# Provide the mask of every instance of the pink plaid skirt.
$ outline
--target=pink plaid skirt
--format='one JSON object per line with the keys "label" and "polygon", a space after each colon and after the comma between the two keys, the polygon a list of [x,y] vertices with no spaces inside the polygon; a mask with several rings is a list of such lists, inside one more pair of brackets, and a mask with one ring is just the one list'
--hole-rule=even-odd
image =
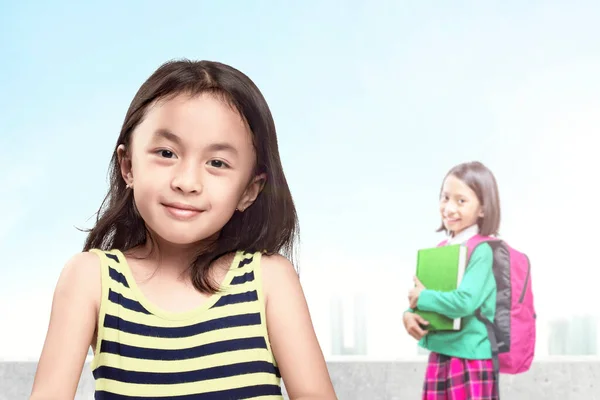
{"label": "pink plaid skirt", "polygon": [[491,359],[483,360],[471,360],[452,357],[431,352],[427,366],[422,400],[499,400],[496,384],[496,378],[493,369],[493,363]]}

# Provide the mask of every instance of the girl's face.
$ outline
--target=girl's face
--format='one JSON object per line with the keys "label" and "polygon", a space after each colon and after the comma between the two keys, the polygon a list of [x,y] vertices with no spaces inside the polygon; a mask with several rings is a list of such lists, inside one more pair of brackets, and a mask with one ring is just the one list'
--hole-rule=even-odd
{"label": "girl's face", "polygon": [[256,199],[264,182],[264,175],[254,177],[255,153],[249,128],[239,114],[225,102],[207,94],[196,97],[179,96],[169,100],[159,101],[148,109],[146,116],[133,133],[129,149],[122,147],[118,150],[122,174],[126,182],[133,188],[135,204],[141,216],[150,230],[169,243],[180,245],[192,244],[211,237],[220,231],[237,209],[244,210]]}
{"label": "girl's face", "polygon": [[482,206],[479,201],[475,192],[467,185],[462,181],[453,175],[449,175],[444,181],[440,200],[440,211],[445,229],[450,231],[455,235],[461,232],[465,229],[477,223],[478,219],[483,216]]}

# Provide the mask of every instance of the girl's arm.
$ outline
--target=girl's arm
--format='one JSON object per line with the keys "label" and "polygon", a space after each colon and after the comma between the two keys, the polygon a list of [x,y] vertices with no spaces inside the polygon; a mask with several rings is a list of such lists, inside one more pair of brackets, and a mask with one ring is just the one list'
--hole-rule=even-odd
{"label": "girl's arm", "polygon": [[266,305],[266,319],[270,343],[287,391],[291,400],[321,400],[337,399],[328,372],[327,365],[316,337],[305,298],[297,274],[290,262],[282,256],[262,256],[261,266]]}
{"label": "girl's arm", "polygon": [[474,315],[475,311],[480,307],[488,296],[492,293],[496,286],[492,268],[493,262],[493,253],[491,247],[485,243],[476,247],[473,252],[462,281],[458,289],[450,292],[442,292],[424,289],[420,293],[417,304],[417,308],[424,311],[431,311],[439,313],[453,319]]}
{"label": "girl's arm", "polygon": [[87,353],[94,336],[101,293],[100,261],[97,255],[90,253],[81,253],[74,256],[65,266],[59,278],[55,291],[52,306],[49,327],[37,369],[30,400],[70,400],[74,399]]}

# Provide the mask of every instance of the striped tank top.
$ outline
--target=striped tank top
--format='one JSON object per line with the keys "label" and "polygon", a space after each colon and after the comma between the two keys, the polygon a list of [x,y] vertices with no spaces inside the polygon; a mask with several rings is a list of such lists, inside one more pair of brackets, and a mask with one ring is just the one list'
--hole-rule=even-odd
{"label": "striped tank top", "polygon": [[100,307],[96,348],[91,367],[95,381],[95,400],[154,399],[196,400],[229,399],[282,399],[279,371],[272,353],[267,333],[260,264],[261,254],[237,252],[221,286],[221,291],[208,298],[198,309],[182,313],[169,313],[157,308],[146,299],[137,286],[123,254],[119,250],[104,251],[90,250],[100,256],[102,273],[102,297]]}

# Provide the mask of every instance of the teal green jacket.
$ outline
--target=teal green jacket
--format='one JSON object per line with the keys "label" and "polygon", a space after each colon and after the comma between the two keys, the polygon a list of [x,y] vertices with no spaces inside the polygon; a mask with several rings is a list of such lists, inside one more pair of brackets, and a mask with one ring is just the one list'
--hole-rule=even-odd
{"label": "teal green jacket", "polygon": [[474,250],[468,264],[462,281],[458,289],[450,292],[442,292],[424,289],[419,296],[417,304],[417,309],[436,312],[451,318],[462,318],[462,327],[460,331],[429,332],[419,342],[420,346],[433,352],[465,359],[491,359],[491,347],[485,325],[475,317],[475,311],[480,308],[483,315],[493,322],[495,314],[496,296],[496,284],[492,269],[493,261],[492,249],[487,243],[483,243]]}

